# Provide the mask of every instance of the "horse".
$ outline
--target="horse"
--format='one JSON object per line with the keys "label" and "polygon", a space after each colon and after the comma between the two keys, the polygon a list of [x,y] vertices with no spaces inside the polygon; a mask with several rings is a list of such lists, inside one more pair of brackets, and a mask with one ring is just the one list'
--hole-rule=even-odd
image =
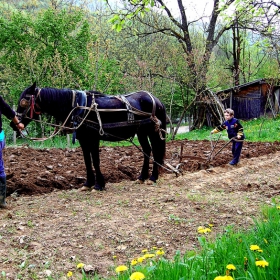
{"label": "horse", "polygon": [[[39,120],[39,116],[44,113],[55,118],[57,124],[63,123],[62,128],[68,129],[73,136],[73,138],[78,140],[82,150],[86,169],[86,180],[81,189],[92,189],[101,191],[105,189],[105,181],[100,169],[100,159],[99,150],[100,140],[112,142],[132,139],[136,134],[144,156],[142,169],[137,180],[142,183],[148,179],[153,182],[158,181],[159,169],[163,164],[165,155],[166,143],[165,137],[166,133],[166,110],[164,105],[160,100],[150,93],[145,91],[139,91],[117,96],[108,95],[93,91],[82,91],[69,89],[45,88],[38,88],[35,82],[23,91],[20,96],[16,113],[20,121],[25,127],[33,120]],[[153,169],[149,177],[149,166],[151,151],[153,156]],[[14,130],[18,130],[11,121],[10,125]]]}

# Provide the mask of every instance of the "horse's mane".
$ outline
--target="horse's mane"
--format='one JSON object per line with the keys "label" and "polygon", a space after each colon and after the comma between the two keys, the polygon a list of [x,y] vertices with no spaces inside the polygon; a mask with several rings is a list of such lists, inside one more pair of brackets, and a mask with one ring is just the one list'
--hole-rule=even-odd
{"label": "horse's mane", "polygon": [[72,108],[72,105],[73,91],[69,89],[64,89],[46,88],[42,88],[40,94],[40,103],[42,111],[43,111],[53,116],[59,120],[61,120],[65,119],[70,112]]}

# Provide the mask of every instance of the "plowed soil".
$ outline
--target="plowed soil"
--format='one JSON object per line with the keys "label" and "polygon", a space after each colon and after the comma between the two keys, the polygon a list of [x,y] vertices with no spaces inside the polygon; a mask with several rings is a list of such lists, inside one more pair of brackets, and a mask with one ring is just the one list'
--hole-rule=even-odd
{"label": "plowed soil", "polygon": [[[79,189],[85,180],[85,169],[81,149],[33,149],[26,146],[5,148],[4,157],[7,175],[7,202],[10,208],[0,211],[0,271],[8,279],[65,279],[68,271],[73,271],[73,279],[81,279],[81,275],[76,268],[77,263],[81,262],[87,265],[89,270],[97,272],[104,277],[114,274],[114,265],[123,264],[140,255],[142,249],[149,249],[155,246],[163,248],[166,258],[172,258],[177,250],[182,251],[199,249],[197,238],[197,227],[210,223],[214,225],[210,237],[213,238],[227,227],[246,228],[252,225],[252,218],[258,215],[262,205],[278,201],[280,197],[279,165],[280,143],[258,143],[244,142],[240,164],[234,167],[227,164],[231,159],[230,145],[223,147],[227,142],[219,141],[212,155],[221,150],[219,154],[207,163],[212,144],[208,141],[172,141],[167,143],[166,160],[157,184],[137,184],[136,180],[141,168],[143,157],[141,152],[135,147],[100,148],[101,162],[101,169],[107,182],[106,190],[102,192],[80,192]],[[179,174],[174,173],[171,167],[179,169]]]}

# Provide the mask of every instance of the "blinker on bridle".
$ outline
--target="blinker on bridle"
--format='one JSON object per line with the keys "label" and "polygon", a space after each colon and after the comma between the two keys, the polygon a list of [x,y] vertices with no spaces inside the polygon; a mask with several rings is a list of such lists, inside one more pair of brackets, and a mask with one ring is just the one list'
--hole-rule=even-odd
{"label": "blinker on bridle", "polygon": [[[35,111],[35,99],[34,95],[31,95],[27,94],[26,97],[30,97],[31,100],[28,100],[24,98],[22,98],[19,105],[21,106],[19,107],[25,108],[25,110],[21,115],[25,117],[30,109],[30,116],[31,120],[33,117],[33,113],[38,114],[38,115],[42,113],[40,111],[38,112]],[[40,94],[40,88],[39,90],[36,97]],[[19,113],[18,115],[20,115]]]}

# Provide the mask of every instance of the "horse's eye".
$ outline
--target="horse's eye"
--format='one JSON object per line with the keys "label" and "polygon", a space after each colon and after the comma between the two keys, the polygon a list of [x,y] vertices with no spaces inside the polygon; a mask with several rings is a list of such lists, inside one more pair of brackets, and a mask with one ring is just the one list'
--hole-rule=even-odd
{"label": "horse's eye", "polygon": [[22,99],[20,102],[20,106],[24,108],[28,108],[29,104],[30,106],[30,101],[26,100],[27,99]]}

